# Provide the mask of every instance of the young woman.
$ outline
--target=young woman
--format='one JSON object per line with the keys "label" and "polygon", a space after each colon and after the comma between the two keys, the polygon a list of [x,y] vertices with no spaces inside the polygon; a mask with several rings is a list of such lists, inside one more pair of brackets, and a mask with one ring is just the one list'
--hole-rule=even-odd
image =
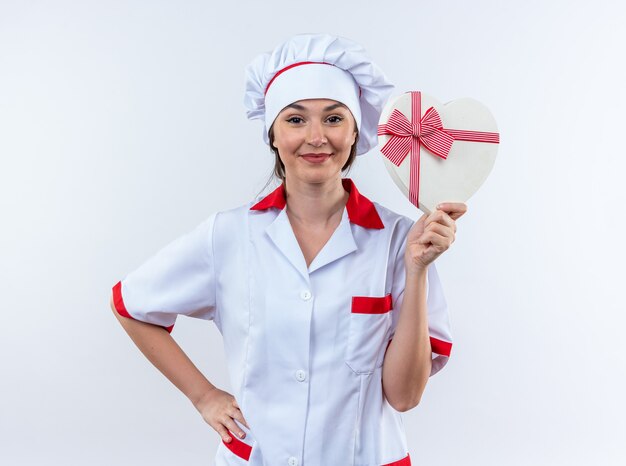
{"label": "young woman", "polygon": [[[400,413],[417,406],[429,377],[446,363],[451,347],[447,308],[433,261],[454,242],[457,219],[466,212],[465,204],[447,203],[416,223],[362,196],[351,179],[341,177],[357,157],[375,145],[378,116],[393,87],[355,42],[327,35],[309,34],[296,36],[254,60],[247,69],[246,96],[249,117],[264,119],[264,138],[275,155],[275,173],[282,183],[270,194],[239,207],[215,213],[190,232],[171,243],[113,287],[111,306],[123,327],[147,358],[188,397],[205,420],[223,438],[216,455],[216,465],[362,466],[411,465]],[[169,334],[178,314],[214,321],[223,335],[233,395],[214,386],[202,375]]]}

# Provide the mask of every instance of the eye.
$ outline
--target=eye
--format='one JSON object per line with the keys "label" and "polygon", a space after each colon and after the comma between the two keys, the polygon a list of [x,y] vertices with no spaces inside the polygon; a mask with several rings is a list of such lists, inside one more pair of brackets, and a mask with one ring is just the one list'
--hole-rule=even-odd
{"label": "eye", "polygon": [[295,116],[289,117],[286,121],[290,123],[298,124],[302,122],[303,121],[301,117]]}
{"label": "eye", "polygon": [[342,117],[338,115],[331,115],[333,116],[329,116],[327,120],[331,123],[340,123],[342,120],[343,122],[343,117]]}

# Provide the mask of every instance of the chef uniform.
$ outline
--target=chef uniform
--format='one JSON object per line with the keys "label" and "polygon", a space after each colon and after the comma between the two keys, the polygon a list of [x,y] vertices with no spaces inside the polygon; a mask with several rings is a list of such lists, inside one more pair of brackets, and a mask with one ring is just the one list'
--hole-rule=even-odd
{"label": "chef uniform", "polygon": [[[308,267],[286,214],[285,185],[281,184],[273,192],[233,209],[216,212],[188,233],[172,242],[113,287],[115,309],[123,316],[164,327],[171,332],[178,314],[214,321],[222,335],[233,394],[250,429],[238,423],[247,437],[220,443],[214,463],[218,466],[248,465],[253,466],[407,466],[411,465],[401,414],[392,408],[382,392],[382,368],[386,349],[396,330],[405,284],[404,252],[407,234],[414,222],[372,201],[360,193],[352,179],[344,178],[341,183],[349,195],[339,226]],[[355,116],[360,134],[358,153],[365,153],[375,142],[377,120],[370,113],[380,111],[391,87],[358,45],[345,39],[318,34],[295,36],[249,67],[246,99],[251,117],[263,117],[301,98],[331,98],[345,103]],[[428,321],[433,357],[431,375],[443,368],[450,354],[451,342],[447,307],[434,263],[429,266],[427,276]],[[265,94],[272,77],[277,88],[275,96],[287,94],[287,101],[269,102],[264,111],[254,100],[254,89]],[[318,89],[321,94],[304,93],[310,80],[332,82],[339,95],[328,89]],[[364,70],[361,80],[350,69],[350,63]],[[336,82],[347,77],[348,93]],[[293,73],[299,85],[289,81],[289,74]],[[275,116],[266,121],[265,134]]]}

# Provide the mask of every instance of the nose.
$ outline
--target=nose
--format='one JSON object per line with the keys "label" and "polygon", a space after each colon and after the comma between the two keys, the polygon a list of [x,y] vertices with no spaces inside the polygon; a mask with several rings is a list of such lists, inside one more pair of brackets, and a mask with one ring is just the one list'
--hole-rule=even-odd
{"label": "nose", "polygon": [[327,137],[326,139],[324,128],[321,122],[312,122],[309,127],[307,138],[307,143],[315,147],[320,147],[327,142]]}

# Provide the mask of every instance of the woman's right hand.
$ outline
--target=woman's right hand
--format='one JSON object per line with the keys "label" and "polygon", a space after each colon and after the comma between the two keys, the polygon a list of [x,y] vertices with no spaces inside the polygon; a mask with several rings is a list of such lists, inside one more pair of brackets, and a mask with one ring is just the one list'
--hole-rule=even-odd
{"label": "woman's right hand", "polygon": [[202,416],[205,421],[220,435],[224,442],[228,443],[232,440],[229,430],[240,438],[245,438],[245,432],[236,424],[234,420],[238,421],[249,429],[249,427],[242,414],[238,404],[234,397],[229,393],[214,387],[204,395],[200,401],[195,406]]}

